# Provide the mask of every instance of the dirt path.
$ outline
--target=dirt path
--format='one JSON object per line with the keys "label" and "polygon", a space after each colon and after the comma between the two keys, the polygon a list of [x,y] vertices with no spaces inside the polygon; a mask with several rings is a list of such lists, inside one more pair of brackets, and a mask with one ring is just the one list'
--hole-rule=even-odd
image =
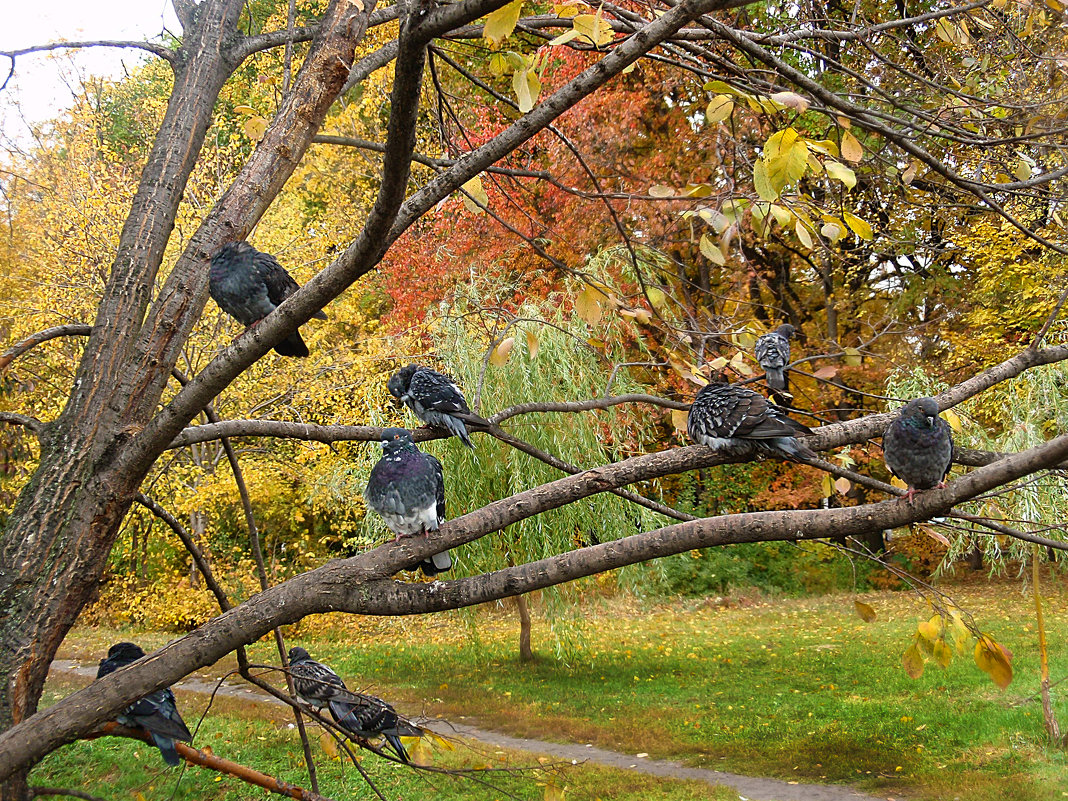
{"label": "dirt path", "polygon": [[[745,801],[885,801],[886,797],[869,795],[848,786],[804,784],[764,778],[746,776],[708,769],[689,767],[674,761],[653,759],[597,748],[590,744],[559,743],[514,737],[464,724],[432,719],[418,721],[425,727],[444,735],[458,735],[490,746],[544,755],[577,763],[584,762],[666,778],[701,781],[712,785],[732,787]],[[223,684],[217,694],[261,704],[282,705],[280,701],[245,684],[235,682]],[[50,672],[93,679],[96,674],[97,665],[70,660],[54,660]],[[216,682],[192,676],[175,685],[173,689],[182,692],[208,694],[216,691]]]}

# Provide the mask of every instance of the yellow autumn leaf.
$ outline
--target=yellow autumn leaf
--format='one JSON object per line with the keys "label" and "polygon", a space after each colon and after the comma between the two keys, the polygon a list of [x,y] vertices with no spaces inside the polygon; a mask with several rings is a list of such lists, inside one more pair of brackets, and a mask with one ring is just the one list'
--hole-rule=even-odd
{"label": "yellow autumn leaf", "polygon": [[947,422],[953,432],[960,433],[963,427],[960,417],[951,409],[947,409],[940,413],[941,415]]}
{"label": "yellow autumn leaf", "polygon": [[867,222],[848,211],[843,211],[843,218],[849,228],[861,239],[868,241],[873,240],[873,231],[871,227]]}
{"label": "yellow autumn leaf", "polygon": [[708,235],[703,234],[699,241],[699,249],[701,254],[718,266],[725,266],[726,260],[721,249]]}
{"label": "yellow autumn leaf", "polygon": [[267,120],[261,116],[252,116],[247,119],[242,126],[244,131],[251,141],[258,142],[263,138],[268,126]]}
{"label": "yellow autumn leaf", "polygon": [[725,95],[720,94],[713,98],[709,103],[706,110],[706,119],[709,124],[718,124],[731,117],[734,107],[734,101]]}
{"label": "yellow autumn leaf", "polygon": [[527,350],[529,355],[532,359],[537,357],[539,350],[539,339],[533,331],[527,331],[525,334]]}
{"label": "yellow autumn leaf", "polygon": [[683,410],[671,409],[671,417],[672,423],[675,429],[683,433],[687,432],[689,411]]}
{"label": "yellow autumn leaf", "polygon": [[987,673],[997,686],[1003,690],[1007,688],[1011,682],[1013,674],[1009,656],[1002,647],[987,635],[982,635],[975,645],[974,658],[977,665],[983,672]]}
{"label": "yellow autumn leaf", "polygon": [[848,492],[851,486],[851,482],[846,477],[840,477],[833,483],[837,492],[844,495]]}
{"label": "yellow autumn leaf", "polygon": [[913,679],[919,679],[922,675],[924,671],[924,661],[923,657],[915,643],[904,652],[902,663],[907,676]]}
{"label": "yellow autumn leaf", "polygon": [[490,355],[489,360],[490,364],[499,367],[503,367],[508,361],[515,343],[514,337],[508,337],[501,341],[493,350]]}
{"label": "yellow autumn leaf", "polygon": [[831,475],[825,473],[821,481],[821,497],[828,498],[833,496],[835,489],[834,484],[834,480]]}
{"label": "yellow autumn leaf", "polygon": [[829,176],[834,179],[839,181],[849,189],[855,188],[857,181],[856,174],[852,169],[836,161],[828,161],[823,165]]}
{"label": "yellow autumn leaf", "polygon": [[855,600],[854,603],[854,607],[857,614],[863,621],[869,623],[875,621],[877,616],[874,608],[870,605],[861,601]]}
{"label": "yellow autumn leaf", "polygon": [[840,150],[842,158],[852,163],[858,163],[863,157],[863,148],[860,142],[852,133],[847,130],[843,130],[841,136],[841,141]]}
{"label": "yellow autumn leaf", "polygon": [[517,97],[519,110],[523,113],[529,112],[535,105],[540,95],[541,83],[536,71],[531,67],[516,71],[513,75],[512,84]]}
{"label": "yellow autumn leaf", "polygon": [[936,664],[943,669],[948,667],[952,660],[953,655],[952,650],[944,640],[940,639],[934,643],[934,660]]}
{"label": "yellow autumn leaf", "polygon": [[599,290],[592,287],[587,287],[575,298],[575,311],[578,316],[590,325],[596,325],[601,321],[603,314],[605,297]]}
{"label": "yellow autumn leaf", "polygon": [[484,26],[483,37],[492,46],[497,47],[512,34],[520,16],[523,3],[523,0],[513,0],[515,1],[487,15]]}
{"label": "yellow autumn leaf", "polygon": [[484,188],[480,176],[475,176],[463,184],[462,187],[465,193],[461,195],[462,200],[466,208],[470,211],[477,213],[482,213],[489,204],[489,198]]}
{"label": "yellow autumn leaf", "polygon": [[339,757],[339,751],[336,743],[333,737],[328,732],[321,732],[319,738],[320,746],[325,754],[331,759],[335,759]]}

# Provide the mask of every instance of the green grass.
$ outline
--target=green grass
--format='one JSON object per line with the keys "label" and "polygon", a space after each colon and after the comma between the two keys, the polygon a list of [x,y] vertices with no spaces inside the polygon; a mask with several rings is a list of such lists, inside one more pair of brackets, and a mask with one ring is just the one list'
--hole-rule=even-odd
{"label": "green grass", "polygon": [[[569,665],[546,656],[529,666],[516,661],[515,620],[505,612],[486,612],[477,619],[477,642],[457,615],[386,620],[336,616],[311,618],[290,636],[347,678],[350,685],[387,697],[409,712],[458,718],[521,736],[592,743],[625,752],[678,759],[692,765],[792,780],[850,783],[885,794],[981,801],[1011,796],[1021,801],[1061,799],[1068,782],[1065,754],[1045,744],[1040,705],[1029,697],[1037,691],[1037,659],[1031,602],[1013,585],[976,584],[952,589],[956,601],[974,614],[981,627],[1014,652],[1015,681],[1004,693],[976,668],[970,653],[956,656],[946,671],[930,665],[918,681],[905,676],[900,661],[918,623],[932,613],[911,594],[869,593],[862,597],[879,613],[875,623],[865,624],[853,613],[853,595],[813,599],[750,599],[723,608],[689,601],[648,609],[619,601],[591,602],[586,627]],[[1068,674],[1068,590],[1056,580],[1048,584],[1047,611],[1054,679]],[[67,655],[97,656],[120,634],[101,630],[80,630],[67,648]],[[291,772],[300,753],[290,732],[289,738],[282,764]],[[253,659],[273,662],[266,642],[256,645]],[[137,635],[147,645],[164,641],[164,635]],[[1062,725],[1068,725],[1068,704],[1056,705]],[[595,788],[588,797],[626,797]],[[535,649],[544,624],[535,619]],[[714,797],[702,786],[699,797]]]}

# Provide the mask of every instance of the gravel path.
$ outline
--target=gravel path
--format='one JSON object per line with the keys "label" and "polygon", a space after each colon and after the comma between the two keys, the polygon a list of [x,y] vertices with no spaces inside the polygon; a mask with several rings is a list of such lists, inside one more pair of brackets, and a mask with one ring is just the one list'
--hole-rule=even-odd
{"label": "gravel path", "polygon": [[[514,737],[464,724],[432,719],[419,724],[443,735],[464,737],[489,746],[544,755],[576,763],[585,762],[651,775],[675,779],[702,781],[712,785],[732,787],[745,801],[886,801],[887,796],[873,796],[844,785],[818,785],[747,776],[708,769],[689,767],[675,761],[654,759],[597,748],[590,744],[561,743]],[[224,683],[217,694],[244,699],[254,703],[281,705],[280,701],[243,683]],[[68,660],[54,660],[51,672],[95,678],[97,665]],[[173,686],[175,690],[209,695],[216,690],[216,682],[196,677],[190,677]]]}

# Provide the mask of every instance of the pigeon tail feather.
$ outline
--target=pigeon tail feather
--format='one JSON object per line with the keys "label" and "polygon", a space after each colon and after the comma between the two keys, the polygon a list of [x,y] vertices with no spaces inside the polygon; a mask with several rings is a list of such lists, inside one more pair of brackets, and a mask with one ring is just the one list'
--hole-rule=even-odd
{"label": "pigeon tail feather", "polygon": [[308,357],[310,353],[298,330],[294,332],[276,345],[274,349],[279,355],[294,357]]}
{"label": "pigeon tail feather", "polygon": [[785,377],[782,368],[775,368],[767,367],[765,370],[765,378],[768,387],[773,390],[786,390],[786,385]]}
{"label": "pigeon tail feather", "polygon": [[448,571],[452,568],[453,564],[450,551],[445,551],[434,555],[420,562],[419,567],[423,574],[429,577],[433,577],[442,572]]}
{"label": "pigeon tail feather", "polygon": [[150,730],[150,734],[154,743],[160,752],[162,757],[166,764],[172,767],[178,766],[181,761],[177,752],[175,742],[173,739],[158,734]]}
{"label": "pigeon tail feather", "polygon": [[406,763],[410,764],[411,760],[399,737],[395,734],[389,733],[384,735],[387,741],[392,747],[397,754],[400,760]]}

